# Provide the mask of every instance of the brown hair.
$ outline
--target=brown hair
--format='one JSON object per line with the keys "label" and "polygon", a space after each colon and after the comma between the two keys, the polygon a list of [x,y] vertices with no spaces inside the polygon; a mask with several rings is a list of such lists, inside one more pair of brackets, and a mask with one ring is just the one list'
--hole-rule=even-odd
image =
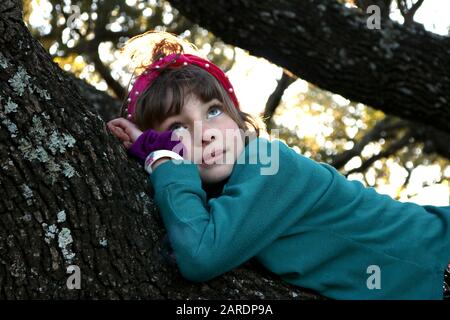
{"label": "brown hair", "polygon": [[[196,96],[205,103],[215,99],[219,100],[224,106],[224,112],[230,116],[244,133],[249,132],[252,126],[254,130],[253,135],[259,136],[260,128],[256,120],[249,114],[237,109],[226,91],[213,75],[198,66],[192,65],[188,65],[180,67],[172,67],[169,65],[163,69],[159,69],[160,74],[140,96],[137,101],[134,113],[134,120],[139,129],[143,131],[147,129],[155,127],[158,123],[162,123],[167,118],[180,113],[185,102],[185,98],[192,94]],[[172,53],[183,54],[183,48],[180,44],[163,39],[154,46],[151,61],[155,61]],[[121,116],[126,117],[126,108],[123,108]],[[245,145],[249,142],[246,134],[245,141]]]}

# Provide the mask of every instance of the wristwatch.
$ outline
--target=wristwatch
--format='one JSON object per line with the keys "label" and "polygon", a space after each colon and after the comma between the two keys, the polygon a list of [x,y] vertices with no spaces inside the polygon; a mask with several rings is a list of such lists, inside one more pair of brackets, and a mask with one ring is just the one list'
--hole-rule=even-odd
{"label": "wristwatch", "polygon": [[146,157],[146,159],[144,165],[145,170],[150,174],[152,173],[152,169],[151,167],[154,162],[161,158],[165,157],[169,157],[176,160],[183,160],[183,157],[177,153],[173,151],[167,150],[157,150],[152,152]]}

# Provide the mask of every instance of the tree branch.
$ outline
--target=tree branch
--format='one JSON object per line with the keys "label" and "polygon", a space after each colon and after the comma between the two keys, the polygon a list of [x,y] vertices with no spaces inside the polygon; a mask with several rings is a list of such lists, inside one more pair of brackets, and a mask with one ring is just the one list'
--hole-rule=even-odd
{"label": "tree branch", "polygon": [[391,117],[386,117],[381,120],[368,132],[356,143],[354,144],[353,148],[335,156],[330,164],[337,169],[341,169],[349,160],[361,153],[365,146],[371,142],[376,141],[384,137],[390,133],[388,132],[393,132],[408,125],[408,123],[404,121],[396,121]]}
{"label": "tree branch", "polygon": [[[360,102],[389,114],[437,127],[444,131],[450,132],[450,77],[448,73],[450,69],[450,42],[448,38],[420,30],[403,26],[390,21],[380,30],[367,28],[367,16],[355,9],[347,8],[336,1],[328,0],[302,1],[298,0],[284,1],[281,8],[279,1],[271,0],[257,2],[241,0],[231,1],[220,0],[212,2],[205,0],[172,0],[171,4],[177,8],[183,15],[214,33],[227,43],[246,49],[253,55],[263,57],[302,78],[322,88],[339,94],[351,100]],[[354,79],[359,79],[356,86]]]}
{"label": "tree branch", "polygon": [[412,135],[410,131],[408,131],[402,138],[397,141],[392,143],[387,149],[375,155],[363,162],[361,166],[357,168],[355,168],[349,171],[344,175],[347,177],[354,173],[361,172],[361,173],[366,171],[373,163],[380,159],[388,157],[400,150],[407,145]]}
{"label": "tree branch", "polygon": [[126,89],[117,81],[111,76],[111,72],[109,68],[105,66],[105,65],[100,58],[97,50],[90,52],[89,57],[94,64],[96,70],[102,77],[106,82],[109,87],[114,93],[119,100],[123,100],[127,94]]}
{"label": "tree branch", "polygon": [[417,11],[421,6],[423,4],[424,0],[419,0],[412,5],[409,9],[406,0],[397,0],[397,5],[404,19],[404,25],[407,26],[411,26],[414,24],[422,25],[414,21],[414,17]]}
{"label": "tree branch", "polygon": [[273,115],[281,100],[285,90],[297,79],[287,72],[283,71],[282,76],[278,81],[277,85],[275,89],[269,97],[266,103],[265,110],[264,109],[263,119],[266,125],[267,130],[270,130],[273,126],[272,119]]}

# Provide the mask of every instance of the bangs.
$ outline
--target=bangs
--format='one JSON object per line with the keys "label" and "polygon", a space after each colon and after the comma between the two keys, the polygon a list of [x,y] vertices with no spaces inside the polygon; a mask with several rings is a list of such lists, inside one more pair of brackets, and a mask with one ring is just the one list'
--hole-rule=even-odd
{"label": "bangs", "polygon": [[159,83],[161,87],[157,90],[165,93],[162,95],[158,95],[157,99],[153,100],[158,107],[156,109],[160,112],[161,118],[159,122],[163,121],[169,117],[180,114],[185,103],[185,99],[189,98],[189,96],[193,95],[200,99],[204,104],[214,99],[218,99],[221,102],[223,102],[223,97],[220,89],[220,85],[214,77],[200,68],[194,66],[193,67],[198,68],[199,74],[192,74],[184,71],[189,71],[187,70],[183,70],[183,72],[174,72],[174,79],[170,79],[173,77],[168,77]]}
{"label": "bangs", "polygon": [[136,113],[138,114],[137,118],[141,120],[137,124],[141,130],[145,130],[150,127],[154,128],[157,124],[161,124],[167,118],[180,114],[185,103],[185,99],[191,95],[196,95],[204,104],[216,98],[224,104],[224,94],[220,83],[210,74],[206,71],[194,65],[189,65],[181,68],[169,68],[162,70],[160,75],[155,80],[146,90],[138,100],[137,103]]}
{"label": "bangs", "polygon": [[142,130],[154,127],[170,117],[180,114],[183,109],[186,97],[193,95],[197,96],[204,104],[216,98],[224,104],[224,94],[220,83],[209,73],[201,68],[194,65],[190,65],[182,68],[167,68],[161,71],[161,73],[155,80],[146,90],[137,101],[136,111],[137,117],[137,126]]}

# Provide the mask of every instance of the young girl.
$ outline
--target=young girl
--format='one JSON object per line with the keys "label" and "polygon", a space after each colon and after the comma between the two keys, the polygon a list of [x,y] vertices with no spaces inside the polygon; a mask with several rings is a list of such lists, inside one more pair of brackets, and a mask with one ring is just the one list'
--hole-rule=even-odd
{"label": "young girl", "polygon": [[[225,74],[211,62],[195,55],[184,54],[181,44],[168,37],[154,46],[151,62],[138,77],[129,95],[126,114],[109,122],[108,127],[122,141],[130,154],[144,163],[155,191],[155,200],[160,210],[181,273],[186,279],[197,282],[207,281],[225,273],[255,257],[267,268],[289,283],[314,290],[328,297],[338,299],[443,299],[444,272],[450,259],[450,207],[422,206],[412,203],[402,203],[363,186],[360,182],[348,180],[330,165],[316,162],[298,153],[279,140],[270,141],[259,136],[259,128],[248,114],[241,111],[233,89]],[[280,163],[274,172],[264,174],[265,162],[263,154]]]}

